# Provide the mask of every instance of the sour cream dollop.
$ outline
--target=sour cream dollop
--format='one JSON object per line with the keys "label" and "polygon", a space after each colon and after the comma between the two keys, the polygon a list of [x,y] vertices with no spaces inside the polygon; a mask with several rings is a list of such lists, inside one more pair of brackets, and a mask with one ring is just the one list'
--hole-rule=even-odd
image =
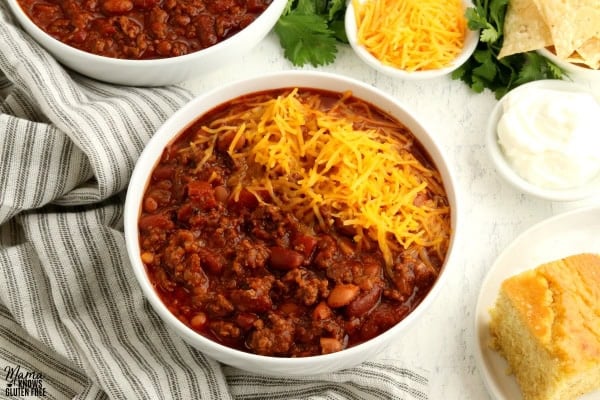
{"label": "sour cream dollop", "polygon": [[497,127],[499,143],[511,165],[520,176],[539,187],[554,189],[563,189],[579,186],[586,183],[600,173],[600,105],[591,93],[538,88],[524,88],[508,93],[503,101],[503,113]]}

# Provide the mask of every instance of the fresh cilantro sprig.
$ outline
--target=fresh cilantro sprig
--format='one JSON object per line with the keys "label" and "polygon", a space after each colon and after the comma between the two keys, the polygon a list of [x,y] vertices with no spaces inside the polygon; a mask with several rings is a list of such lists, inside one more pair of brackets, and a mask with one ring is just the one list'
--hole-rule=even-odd
{"label": "fresh cilantro sprig", "polygon": [[344,28],[344,15],[346,7],[346,0],[288,0],[288,3],[282,15],[277,22],[274,29],[284,50],[284,56],[296,66],[302,66],[309,63],[315,66],[325,65],[333,62],[337,54],[337,42],[348,43]]}
{"label": "fresh cilantro sprig", "polygon": [[468,61],[452,73],[452,79],[460,79],[469,85],[475,92],[480,93],[486,88],[492,91],[498,99],[515,87],[528,82],[541,79],[561,79],[565,73],[557,66],[549,60],[533,51],[511,55],[499,59],[498,55],[503,43],[503,29],[508,0],[474,0],[474,7],[467,9],[466,14],[469,30],[480,30],[480,39],[475,51]]}

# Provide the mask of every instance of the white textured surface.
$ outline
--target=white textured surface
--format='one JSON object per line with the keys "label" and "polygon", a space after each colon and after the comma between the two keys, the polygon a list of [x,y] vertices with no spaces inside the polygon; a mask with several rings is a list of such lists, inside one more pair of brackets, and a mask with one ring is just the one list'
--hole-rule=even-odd
{"label": "white textured surface", "polygon": [[[318,69],[352,77],[377,87],[391,94],[417,113],[422,123],[431,128],[447,151],[447,155],[457,179],[459,194],[463,203],[461,251],[453,266],[454,274],[429,311],[397,344],[381,356],[397,358],[405,363],[432,371],[430,399],[490,399],[475,364],[473,353],[474,339],[474,311],[481,281],[498,254],[520,233],[532,225],[550,216],[588,204],[600,204],[600,198],[574,203],[554,203],[540,200],[520,193],[504,182],[494,169],[484,148],[484,130],[488,116],[496,101],[491,93],[474,94],[463,83],[446,77],[419,82],[393,79],[371,70],[356,57],[348,46],[341,46],[335,63]],[[269,72],[296,68],[284,58],[276,36],[271,34],[248,55],[240,59],[238,64],[224,67],[217,71],[186,82],[183,85],[198,94],[224,83]]]}

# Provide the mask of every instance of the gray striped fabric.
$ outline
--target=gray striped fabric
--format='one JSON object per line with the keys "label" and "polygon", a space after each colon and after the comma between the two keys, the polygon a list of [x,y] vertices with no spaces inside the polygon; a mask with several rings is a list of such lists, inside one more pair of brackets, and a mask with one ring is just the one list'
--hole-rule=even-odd
{"label": "gray striped fabric", "polygon": [[[153,132],[167,117],[191,98],[191,94],[180,88],[132,88],[107,85],[67,72],[13,23],[3,0],[0,4],[0,398],[18,398],[27,394],[49,399],[307,399],[426,399],[428,384],[426,371],[401,368],[393,359],[368,362],[356,368],[321,376],[287,379],[259,376],[221,365],[189,347],[165,327],[143,299],[127,260],[122,229],[124,191],[138,155]],[[17,376],[30,385],[26,394],[16,380]]]}

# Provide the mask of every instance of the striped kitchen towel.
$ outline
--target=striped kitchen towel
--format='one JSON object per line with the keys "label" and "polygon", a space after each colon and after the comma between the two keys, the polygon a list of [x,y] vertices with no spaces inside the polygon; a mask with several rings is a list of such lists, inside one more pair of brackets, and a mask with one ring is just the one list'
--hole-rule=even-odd
{"label": "striped kitchen towel", "polygon": [[367,362],[355,368],[325,375],[286,379],[261,376],[221,365],[188,346],[162,323],[144,299],[128,263],[122,229],[124,191],[137,158],[150,136],[167,117],[191,98],[191,93],[179,87],[157,88],[137,88],[108,85],[69,73],[18,28],[3,1],[0,5],[0,398],[105,399],[427,399],[427,373],[419,369],[402,367],[394,359]]}

